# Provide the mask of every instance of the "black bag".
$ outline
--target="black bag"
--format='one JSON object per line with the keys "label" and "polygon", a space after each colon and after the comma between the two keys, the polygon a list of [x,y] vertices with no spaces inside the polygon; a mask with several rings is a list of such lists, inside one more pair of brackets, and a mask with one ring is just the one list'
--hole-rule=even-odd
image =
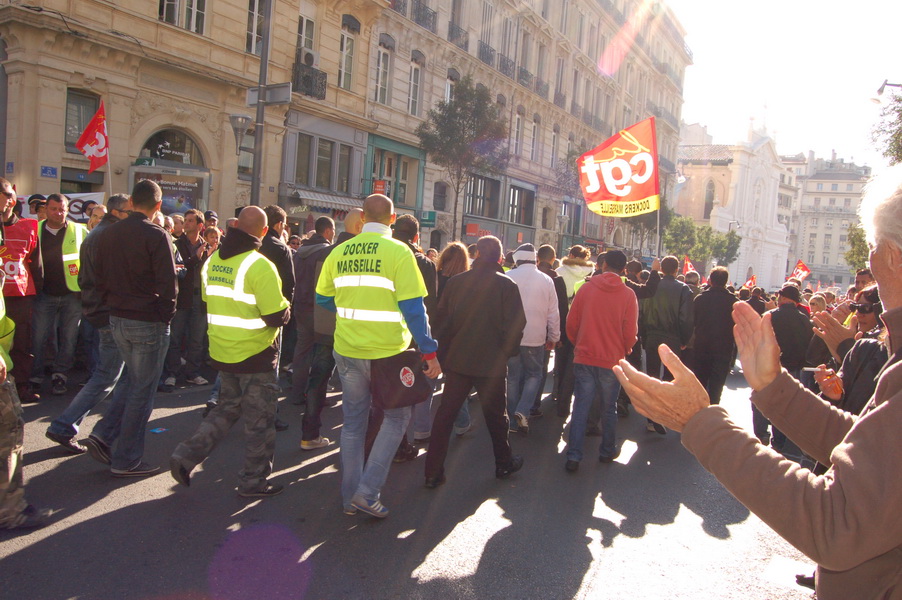
{"label": "black bag", "polygon": [[371,376],[370,387],[373,405],[384,410],[410,406],[426,401],[433,394],[433,388],[423,370],[424,365],[421,353],[416,349],[408,349],[398,354],[390,357],[371,360]]}

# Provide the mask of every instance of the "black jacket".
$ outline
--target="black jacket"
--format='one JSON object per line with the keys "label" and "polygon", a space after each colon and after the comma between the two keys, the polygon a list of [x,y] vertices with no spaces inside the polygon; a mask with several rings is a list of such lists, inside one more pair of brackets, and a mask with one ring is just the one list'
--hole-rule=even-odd
{"label": "black jacket", "polygon": [[102,297],[96,286],[95,263],[97,241],[101,233],[120,219],[110,214],[106,214],[85,239],[80,250],[80,264],[78,278],[78,282],[82,297],[82,311],[85,318],[96,328],[104,327],[109,325],[110,308],[102,301]]}
{"label": "black jacket", "polygon": [[732,355],[734,345],[732,307],[739,300],[723,287],[713,286],[696,297],[693,302],[694,310],[694,329],[695,333],[694,346],[696,354],[725,354]]}
{"label": "black jacket", "polygon": [[[329,310],[315,303],[313,308],[314,316],[314,339],[316,343],[334,345],[334,335],[336,324],[336,313]],[[328,256],[337,246],[354,237],[354,235],[346,231],[340,233],[333,244],[327,244],[316,249],[305,261],[309,261],[314,267],[313,284],[314,288],[313,292],[315,297],[315,286],[324,262]]]}
{"label": "black jacket", "polygon": [[569,311],[569,299],[567,295],[567,288],[563,278],[553,269],[546,263],[538,262],[537,269],[551,278],[554,284],[558,303],[560,322],[560,342],[565,344],[568,340],[566,334],[566,321]]}
{"label": "black jacket", "polygon": [[431,324],[436,312],[438,300],[437,287],[437,278],[436,267],[433,261],[427,257],[415,246],[409,242],[405,242],[414,255],[419,269],[424,281],[427,293],[423,299],[427,315]]}
{"label": "black jacket", "polygon": [[436,337],[439,343],[438,358],[444,369],[467,375],[487,377],[505,376],[508,358],[518,353],[526,318],[517,284],[505,274],[500,266],[477,258],[469,271],[461,273],[448,280],[438,305],[436,320]]}
{"label": "black jacket", "polygon": [[284,298],[291,304],[295,288],[295,274],[291,249],[282,241],[281,237],[277,232],[270,228],[264,236],[262,242],[259,252],[271,261],[276,267],[282,283],[282,293]]}
{"label": "black jacket", "polygon": [[317,279],[316,261],[313,257],[321,250],[331,246],[330,242],[320,234],[315,234],[310,238],[302,241],[301,246],[295,253],[293,257],[293,265],[295,280],[294,297],[294,308],[296,312],[303,311],[310,312],[314,311],[315,301],[315,290]]}
{"label": "black jacket", "polygon": [[693,313],[692,294],[689,287],[672,276],[665,275],[659,283],[655,295],[647,300],[643,309],[644,329],[647,337],[656,341],[669,341],[684,346],[688,344],[693,332]]}
{"label": "black jacket", "polygon": [[111,315],[139,321],[170,323],[175,312],[178,288],[177,283],[171,236],[142,213],[134,212],[127,218],[111,225],[98,239],[95,261],[96,285],[103,303],[110,307]]}
{"label": "black jacket", "polygon": [[[196,248],[192,250],[191,243],[186,234],[184,234],[175,240],[174,245],[184,267],[184,273],[179,279],[179,292],[177,302],[177,309],[189,309],[193,307],[193,293],[199,293],[199,273],[204,261],[197,256]],[[201,236],[199,240],[203,247],[204,240]]]}
{"label": "black jacket", "polygon": [[773,329],[781,352],[780,360],[781,366],[791,371],[796,371],[804,367],[806,355],[810,339],[813,334],[811,323],[809,318],[799,310],[795,304],[787,302],[770,311]]}

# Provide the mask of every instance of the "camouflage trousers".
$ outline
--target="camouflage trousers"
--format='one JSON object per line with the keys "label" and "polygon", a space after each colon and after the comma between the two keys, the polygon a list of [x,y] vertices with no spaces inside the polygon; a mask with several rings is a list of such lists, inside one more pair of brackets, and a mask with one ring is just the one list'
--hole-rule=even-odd
{"label": "camouflage trousers", "polygon": [[24,519],[23,512],[27,505],[24,495],[22,467],[24,432],[24,422],[22,418],[22,409],[15,385],[10,376],[0,386],[0,460],[2,464],[0,468],[0,529],[16,527]]}
{"label": "camouflage trousers", "polygon": [[218,403],[204,419],[192,437],[177,446],[172,457],[177,460],[189,471],[205,460],[242,415],[245,422],[245,460],[243,469],[239,473],[239,492],[253,492],[263,489],[272,470],[276,434],[275,419],[277,400],[277,382],[274,372],[247,374],[237,374],[220,371],[222,385]]}

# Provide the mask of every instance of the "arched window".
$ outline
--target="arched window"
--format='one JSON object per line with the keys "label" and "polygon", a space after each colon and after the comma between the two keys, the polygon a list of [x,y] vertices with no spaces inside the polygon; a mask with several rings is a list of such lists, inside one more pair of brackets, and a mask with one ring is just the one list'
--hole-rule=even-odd
{"label": "arched window", "polygon": [[144,144],[141,151],[141,157],[148,157],[170,162],[201,167],[205,167],[205,162],[199,146],[190,136],[180,130],[172,129],[164,129],[152,135]]}
{"label": "arched window", "polygon": [[712,179],[706,183],[705,192],[704,219],[709,219],[713,210],[715,195],[715,185]]}

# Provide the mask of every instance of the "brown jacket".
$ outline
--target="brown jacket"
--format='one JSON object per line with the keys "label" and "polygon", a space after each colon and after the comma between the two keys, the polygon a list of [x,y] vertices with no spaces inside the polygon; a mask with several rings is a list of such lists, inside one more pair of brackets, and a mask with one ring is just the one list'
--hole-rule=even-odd
{"label": "brown jacket", "polygon": [[752,395],[752,401],[771,422],[818,462],[832,465],[825,475],[817,476],[758,443],[752,434],[734,423],[723,408],[714,405],[697,413],[686,425],[681,442],[739,500],[789,542],[817,563],[817,595],[820,600],[849,599],[902,599],[902,393],[902,307],[882,314],[890,335],[890,360],[879,376],[875,394],[859,418],[835,408],[801,386],[784,371],[769,386]]}

